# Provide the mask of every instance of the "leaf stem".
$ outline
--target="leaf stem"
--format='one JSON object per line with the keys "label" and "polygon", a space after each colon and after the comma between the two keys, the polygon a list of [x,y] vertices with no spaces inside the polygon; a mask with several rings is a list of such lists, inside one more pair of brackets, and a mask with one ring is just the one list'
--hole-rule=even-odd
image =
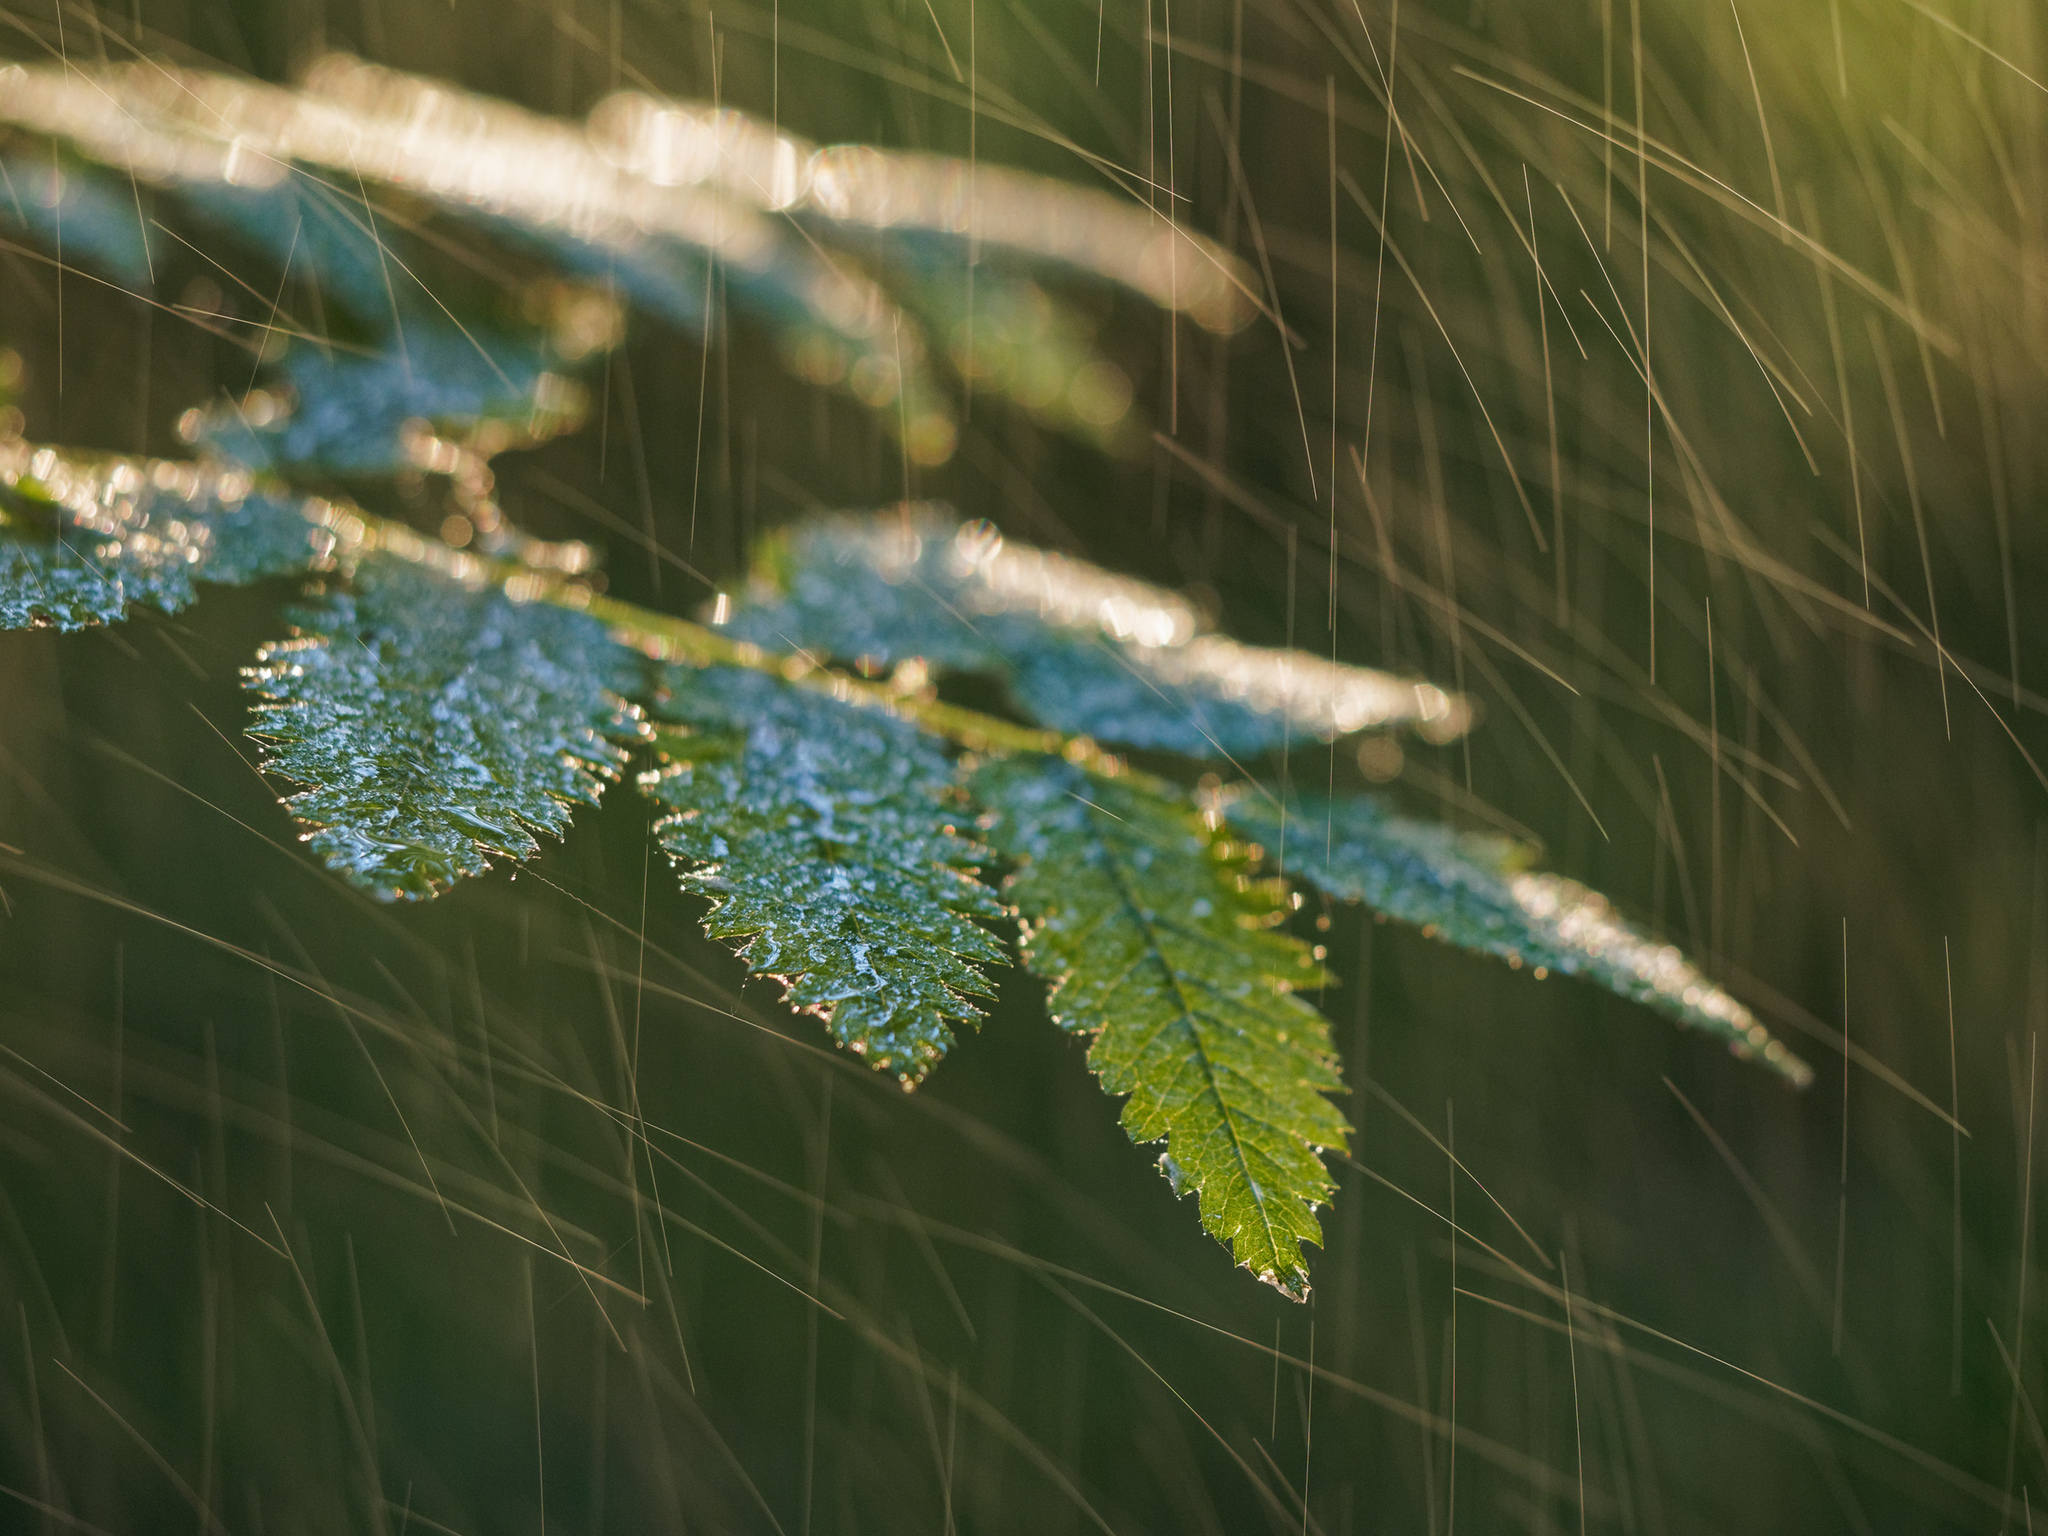
{"label": "leaf stem", "polygon": [[472,586],[495,585],[516,602],[539,601],[585,613],[605,625],[616,642],[658,661],[695,667],[731,666],[772,674],[795,686],[828,695],[844,703],[888,711],[970,751],[987,754],[1035,752],[1058,756],[1102,774],[1115,776],[1123,765],[1087,737],[1028,727],[938,699],[925,690],[908,690],[824,666],[807,653],[781,654],[726,636],[713,627],[597,593],[587,582],[549,571],[461,551],[395,520],[377,516],[351,504],[314,501],[303,504],[308,519],[335,535],[331,555],[346,568],[370,553],[380,553],[432,570]]}

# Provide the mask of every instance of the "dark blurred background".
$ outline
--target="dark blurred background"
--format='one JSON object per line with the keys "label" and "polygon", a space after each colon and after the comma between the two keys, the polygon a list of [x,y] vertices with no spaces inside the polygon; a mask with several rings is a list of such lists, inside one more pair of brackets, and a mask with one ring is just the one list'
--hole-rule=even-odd
{"label": "dark blurred background", "polygon": [[[2041,606],[2042,38],[2029,12],[1851,0],[1750,7],[1249,0],[846,0],[842,4],[137,3],[9,12],[11,56],[157,57],[284,80],[332,47],[565,116],[623,86],[725,101],[815,138],[967,154],[1089,182],[1082,149],[1145,174],[1264,277],[1281,317],[1222,340],[1075,281],[1103,350],[1136,384],[1136,448],[1104,455],[978,396],[949,464],[911,468],[869,412],[788,376],[767,336],[739,319],[703,339],[636,314],[583,433],[498,464],[506,509],[537,533],[610,541],[612,591],[683,612],[710,593],[616,536],[643,517],[719,585],[736,580],[753,534],[812,510],[935,495],[1025,538],[1198,594],[1232,634],[1428,674],[1473,693],[1486,717],[1469,742],[1372,759],[1408,807],[1511,830],[1692,952],[1817,1067],[1804,1095],[1625,1002],[1467,957],[1346,908],[1323,912],[1355,1135],[1304,1308],[1234,1271],[1124,1133],[1025,977],[915,1096],[851,1063],[706,940],[623,792],[540,859],[423,906],[375,907],[314,865],[251,762],[238,669],[282,629],[288,582],[82,636],[0,635],[0,1528],[21,1530],[1034,1532],[2021,1530],[2048,1469],[2032,1175],[2048,978]],[[33,260],[15,232],[0,259],[0,335],[26,362],[19,401],[32,440],[176,455],[179,412],[248,384],[255,358],[166,305],[256,306],[203,249],[175,248],[140,297]],[[1298,749],[1286,767],[1307,785],[1360,779],[1351,745]],[[352,488],[431,525],[420,487]],[[228,253],[255,293],[278,274]]]}

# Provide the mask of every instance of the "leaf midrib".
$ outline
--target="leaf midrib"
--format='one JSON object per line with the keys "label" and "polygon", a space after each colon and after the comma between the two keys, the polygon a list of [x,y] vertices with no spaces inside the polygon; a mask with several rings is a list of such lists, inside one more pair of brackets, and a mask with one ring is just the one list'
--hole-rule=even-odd
{"label": "leaf midrib", "polygon": [[1209,1092],[1213,1095],[1230,1137],[1232,1150],[1247,1188],[1251,1191],[1275,1271],[1299,1267],[1298,1261],[1290,1266],[1267,1210],[1267,1194],[1254,1178],[1234,1114],[1220,1086],[1217,1069],[1204,1045],[1194,1011],[1176,973],[1157,941],[1153,925],[1124,876],[1125,867],[1112,838],[1103,831],[1092,810],[1088,817],[1097,830],[1096,840],[1120,900],[1143,936],[1146,952],[1157,965],[1192,1038]]}

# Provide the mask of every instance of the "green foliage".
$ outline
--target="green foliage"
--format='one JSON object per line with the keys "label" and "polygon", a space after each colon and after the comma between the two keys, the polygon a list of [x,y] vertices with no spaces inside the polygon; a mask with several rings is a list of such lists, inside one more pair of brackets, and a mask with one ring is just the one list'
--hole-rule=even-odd
{"label": "green foliage", "polygon": [[42,155],[33,160],[21,155],[0,154],[0,225],[26,233],[55,252],[61,250],[64,261],[101,272],[130,287],[146,287],[150,278],[150,255],[137,214],[138,202],[132,187],[106,171],[66,155]]}
{"label": "green foliage", "polygon": [[407,444],[408,426],[419,421],[459,437],[472,437],[487,423],[501,424],[507,437],[546,437],[579,418],[580,389],[550,370],[555,361],[543,336],[464,333],[449,324],[425,322],[408,325],[403,337],[368,355],[296,343],[271,375],[271,390],[255,401],[206,412],[199,429],[205,448],[228,459],[276,473],[329,473],[348,476],[388,475],[412,466]]}
{"label": "green foliage", "polygon": [[1676,948],[1650,939],[1618,917],[1606,899],[1571,880],[1528,870],[1529,850],[1503,837],[1466,832],[1401,816],[1376,798],[1309,796],[1283,809],[1268,796],[1244,796],[1229,805],[1229,820],[1272,852],[1282,853],[1286,871],[1340,900],[1364,903],[1376,912],[1420,928],[1427,936],[1533,968],[1539,979],[1550,972],[1584,978],[1727,1042],[1734,1055],[1759,1059],[1802,1088],[1812,1080],[1811,1069],[1766,1032],[1748,1009],[1686,961]]}
{"label": "green foliage", "polygon": [[[865,659],[886,663],[916,655],[945,670],[999,677],[1024,715],[1055,730],[1198,757],[1255,756],[1278,747],[1287,730],[1283,720],[1207,690],[1178,685],[1159,677],[1143,655],[1104,632],[1092,612],[1077,615],[1078,623],[1058,624],[1032,604],[1008,609],[986,600],[989,593],[961,552],[991,535],[933,511],[904,522],[899,516],[825,521],[794,529],[760,569],[752,600],[733,615],[732,632],[774,649],[800,649],[849,661]],[[1147,594],[1180,608],[1170,593]]]}
{"label": "green foliage", "polygon": [[[1100,446],[1131,442],[1129,379],[1095,350],[1088,325],[1030,283],[1033,268],[1072,266],[1179,306],[1210,329],[1234,329],[1248,314],[1230,280],[1237,263],[1195,235],[1158,229],[1117,200],[1030,176],[983,171],[994,209],[972,242],[1015,247],[1011,274],[991,268],[974,321],[966,274],[970,234],[950,200],[925,198],[923,187],[961,174],[959,162],[820,148],[747,118],[629,94],[612,97],[578,126],[336,54],[317,61],[299,92],[153,65],[7,71],[0,108],[33,148],[0,164],[22,166],[29,193],[0,203],[0,216],[58,244],[67,218],[83,253],[133,288],[150,282],[148,255],[130,211],[148,185],[293,273],[311,277],[357,334],[435,326],[448,306],[420,273],[434,240],[419,230],[430,216],[447,216],[507,246],[515,261],[535,257],[690,331],[711,332],[726,309],[765,327],[797,376],[853,396],[920,463],[944,463],[959,439],[952,396],[959,382],[1010,400],[1033,417]],[[53,142],[88,163],[77,177],[35,170]],[[370,202],[370,185],[403,190],[398,210]],[[1185,273],[1162,288],[1160,270],[1177,260]],[[1091,226],[1109,226],[1109,237],[1073,239]],[[347,441],[319,434],[330,454]],[[934,348],[921,315],[942,333]]]}
{"label": "green foliage", "polygon": [[632,687],[633,664],[589,618],[544,604],[514,602],[496,587],[475,588],[386,558],[360,565],[351,588],[300,614],[300,637],[266,646],[247,681],[260,700],[251,734],[265,746],[264,769],[306,787],[285,799],[315,852],[350,880],[385,900],[436,896],[458,879],[484,872],[494,858],[526,859],[539,850],[534,833],[565,834],[573,806],[594,803],[626,761],[618,742],[641,729],[617,694]]}
{"label": "green foliage", "polygon": [[1255,1274],[1298,1300],[1307,1297],[1309,1275],[1299,1245],[1322,1240],[1315,1210],[1334,1189],[1318,1153],[1344,1143],[1347,1126],[1325,1094],[1342,1086],[1326,1020],[1294,990],[1327,982],[1305,944],[1274,929],[1289,905],[1280,886],[1248,879],[1248,856],[1211,831],[1191,807],[1163,790],[1135,780],[1103,778],[1057,760],[1024,757],[992,763],[973,776],[973,790],[991,810],[990,841],[1018,869],[1005,888],[1026,921],[1025,963],[1054,986],[1049,1006],[1063,1028],[1093,1037],[1088,1058],[1106,1092],[1128,1096],[1121,1119],[1134,1142],[1166,1142],[1160,1165],[1177,1192],[1196,1192],[1203,1226]]}
{"label": "green foliage", "polygon": [[1037,422],[1117,454],[1130,454],[1143,440],[1130,419],[1131,389],[1127,375],[1100,355],[1094,344],[1094,327],[1078,309],[1030,279],[1027,269],[1009,270],[1001,260],[986,258],[964,274],[956,253],[943,242],[899,239],[885,244],[874,254],[897,273],[904,302],[945,350],[947,360],[978,397],[1011,401]]}
{"label": "green foliage", "polygon": [[[770,993],[694,930],[715,890],[643,882],[649,803],[617,800],[529,878],[477,880],[439,911],[375,909],[312,858],[283,863],[193,797],[277,836],[291,824],[213,737],[271,597],[205,585],[234,569],[168,500],[134,536],[23,484],[0,528],[5,621],[46,625],[203,604],[127,635],[0,634],[0,1314],[16,1325],[0,1380],[0,1497],[29,1528],[275,1530],[1269,1530],[1571,1530],[2022,1530],[2044,1477],[2035,1115],[2044,564],[2041,306],[2044,11],[1996,5],[1484,6],[1174,7],[1165,36],[1125,6],[292,6],[25,7],[1,73],[0,327],[36,364],[13,430],[80,444],[158,443],[189,406],[196,451],[270,469],[286,568],[362,602],[380,569],[293,504],[339,475],[374,509],[493,559],[526,552],[485,518],[489,460],[563,381],[605,395],[604,427],[497,474],[512,512],[605,518],[649,559],[477,570],[682,667],[620,680],[681,695],[743,670],[785,742],[889,724],[934,770],[1049,774],[1100,807],[1138,780],[1071,735],[1040,756],[938,696],[1162,755],[1144,761],[1265,852],[1258,868],[1507,963],[1494,967],[1315,901],[1278,931],[1328,939],[1355,1123],[1307,1314],[1242,1281],[1162,1194],[1036,1005],[1044,984],[973,961],[1007,996],[928,1092],[742,1023]],[[1100,605],[1012,605],[923,557],[814,562],[789,510],[905,496],[1211,588],[1235,623],[1474,689],[1494,719],[1464,754],[1375,740],[1360,761],[1386,798],[1352,799],[1348,727],[1211,685]],[[1268,323],[1225,346],[1074,255],[1128,234],[1169,289],[1201,271],[1150,234],[1178,227],[1258,260],[1246,294]],[[676,559],[725,584],[755,528],[817,594],[751,658],[620,601],[699,602]],[[1753,987],[1827,1059],[1812,1103],[1722,1057]],[[1476,799],[1540,827],[1561,870],[1626,891],[1654,943],[1512,845],[1433,824]],[[543,300],[558,285],[601,295],[637,332],[631,361],[556,345]],[[698,791],[749,751],[752,706],[677,731]],[[517,113],[452,85],[329,60],[303,90],[265,85],[338,43],[518,96]],[[1018,198],[1006,157],[1067,174],[1062,199]],[[754,849],[732,799],[698,819],[730,856]],[[817,150],[789,126],[933,151]],[[1131,379],[1134,408],[1097,432],[1103,380]],[[1723,1037],[1667,1040],[1630,999]],[[835,760],[815,780],[830,817],[857,782]],[[716,95],[708,106],[616,92],[628,80]],[[1106,985],[1083,944],[1062,998]],[[1715,936],[1695,971],[1663,937]],[[942,802],[972,839],[985,806]],[[789,766],[764,754],[740,800]]]}
{"label": "green foliage", "polygon": [[739,940],[750,971],[784,978],[789,1002],[824,1019],[840,1043],[911,1087],[952,1044],[952,1024],[977,1022],[981,1011],[968,999],[990,995],[985,967],[1003,963],[1003,950],[982,926],[1005,917],[992,891],[973,878],[985,855],[955,830],[966,812],[948,761],[931,736],[876,709],[856,707],[753,671],[670,669],[657,718],[687,727],[656,738],[666,768],[642,778],[645,791],[669,813],[654,829],[661,846],[681,867],[684,887],[711,899],[705,929],[715,937]]}
{"label": "green foliage", "polygon": [[[1009,727],[935,709],[912,672],[894,694],[843,679],[822,689],[770,653],[801,650],[1004,675],[1048,723],[1197,750],[1213,733],[1172,734],[1176,706],[1137,669],[1159,663],[1104,630],[1184,620],[1171,595],[1023,548],[992,577],[997,535],[923,514],[809,524],[769,551],[762,568],[779,588],[698,640],[700,663],[652,674],[591,614],[588,587],[461,556],[407,532],[375,532],[355,513],[257,492],[248,475],[117,461],[96,468],[17,445],[1,553],[0,614],[16,624],[110,622],[138,598],[172,609],[190,601],[196,577],[239,581],[299,568],[351,538],[342,587],[299,615],[300,637],[268,647],[249,674],[266,769],[303,787],[285,801],[317,855],[382,899],[429,897],[500,859],[527,860],[621,772],[645,702],[665,725],[645,789],[667,813],[654,834],[710,908],[705,924],[870,1064],[914,1086],[981,1012],[1007,909],[976,875],[988,856],[959,831],[980,805],[1025,925],[1024,961],[1053,984],[1058,1021],[1092,1038],[1090,1060],[1134,1140],[1166,1142],[1161,1166],[1241,1263],[1294,1297],[1307,1294],[1301,1243],[1321,1240],[1315,1210],[1332,1188],[1319,1154],[1346,1133],[1325,1093],[1340,1087],[1326,1023],[1294,991],[1326,980],[1302,942],[1274,930],[1289,909],[1283,886],[1249,878],[1258,849],[1232,846],[1169,788],[1104,770],[1023,749]],[[1584,976],[1721,1037],[1801,1083],[1810,1075],[1733,999],[1572,883],[1519,871],[1512,846],[1406,820],[1365,798],[1295,807],[1296,824],[1325,824],[1290,870],[1327,891],[1518,964]],[[675,622],[612,604],[617,635],[662,650]],[[1231,820],[1278,852],[1283,833],[1276,806],[1241,797]],[[1286,701],[1264,710],[1211,695],[1176,707],[1221,706],[1260,731],[1290,728]],[[946,735],[995,750],[962,788],[942,744]]]}
{"label": "green foliage", "polygon": [[[1299,1299],[1332,1183],[1321,1154],[1347,1139],[1328,1024],[1298,993],[1329,982],[1310,947],[1281,928],[1297,901],[1172,784],[1132,776],[1094,741],[1236,766],[1299,742],[1404,725],[1442,742],[1470,725],[1470,707],[1427,683],[1213,635],[1190,600],[926,507],[814,520],[768,538],[745,596],[708,630],[603,597],[583,545],[544,545],[511,527],[492,498],[491,456],[571,429],[586,399],[572,372],[619,341],[621,302],[709,332],[712,293],[767,322],[796,372],[859,397],[926,463],[951,453],[955,428],[922,317],[963,380],[1103,448],[1127,443],[1128,379],[1096,354],[1082,313],[1033,281],[1039,267],[1082,266],[1229,329],[1228,260],[1091,195],[992,170],[980,237],[1009,248],[968,283],[955,205],[927,196],[960,166],[814,149],[742,120],[618,97],[582,131],[365,65],[329,59],[302,95],[197,76],[6,71],[4,114],[150,182],[333,301],[341,332],[317,335],[274,312],[255,349],[266,387],[188,414],[180,428],[208,466],[80,459],[0,442],[0,627],[108,624],[137,602],[182,608],[200,581],[239,582],[322,567],[329,587],[248,673],[265,770],[300,786],[284,801],[316,855],[383,900],[428,898],[502,860],[529,860],[653,738],[654,837],[708,907],[704,926],[869,1064],[913,1087],[982,1013],[1012,911],[980,871],[1000,858],[1034,971],[1139,1143],[1164,1142],[1159,1165],[1242,1266]],[[1284,872],[1511,963],[1584,976],[1754,1053],[1797,1082],[1810,1075],[1730,996],[1573,883],[1520,871],[1515,852],[1354,799],[1293,809],[1329,832]],[[294,498],[278,477],[448,475],[450,547],[350,507]],[[419,273],[436,256],[427,218],[469,224],[550,266],[455,315]],[[133,268],[106,171],[46,176],[25,226],[53,238],[67,216],[104,266]],[[993,678],[1037,733],[938,701],[934,674]],[[1284,831],[1275,806],[1240,797],[1230,819],[1278,852]],[[816,670],[826,660],[896,674],[886,687]],[[405,212],[370,204],[362,160]],[[111,83],[133,88],[123,112],[106,108]],[[965,834],[979,816],[993,853]]]}
{"label": "green foliage", "polygon": [[176,196],[209,224],[217,225],[264,255],[281,271],[317,285],[330,322],[340,320],[342,332],[376,335],[414,311],[438,312],[409,271],[420,258],[421,242],[407,236],[404,220],[379,219],[364,203],[353,176],[301,169],[268,185],[252,185],[246,180],[191,175],[175,179]]}
{"label": "green foliage", "polygon": [[[1260,650],[1204,634],[1192,605],[1177,595],[1053,553],[1007,545],[988,523],[960,523],[936,508],[816,521],[783,534],[758,562],[748,598],[729,619],[731,632],[766,648],[884,664],[916,656],[943,670],[1000,678],[1022,714],[1060,732],[1195,758],[1244,759],[1275,753],[1289,742],[1387,723],[1434,702],[1449,724],[1463,707],[1431,688],[1360,668],[1334,667],[1305,653]],[[1358,701],[1359,719],[1332,719],[1326,701],[1334,695]]]}
{"label": "green foliage", "polygon": [[[0,553],[0,615],[17,624],[111,622],[138,598],[172,609],[191,600],[194,579],[251,580],[340,552],[342,585],[299,615],[300,636],[266,648],[250,673],[266,770],[302,786],[285,801],[316,854],[360,887],[386,900],[432,896],[499,859],[527,860],[623,770],[644,702],[666,726],[644,788],[667,814],[654,831],[689,889],[709,899],[706,927],[870,1064],[915,1086],[981,1011],[1007,910],[977,873],[988,855],[959,831],[980,805],[1025,928],[1024,961],[1053,984],[1058,1021],[1092,1038],[1090,1060],[1134,1140],[1166,1142],[1160,1165],[1240,1262],[1293,1297],[1307,1294],[1301,1243],[1321,1240],[1315,1210],[1333,1188],[1318,1154],[1344,1140],[1344,1121],[1324,1095],[1340,1086],[1326,1022],[1294,992],[1327,981],[1303,943],[1273,928],[1289,911],[1283,886],[1249,877],[1258,849],[1232,846],[1169,787],[1084,767],[1093,749],[1076,736],[1074,762],[1026,748],[1014,729],[934,705],[920,672],[900,673],[896,690],[803,677],[813,659],[780,663],[769,648],[999,673],[1052,724],[1087,723],[1106,736],[1198,747],[1211,733],[1172,735],[1176,707],[1138,669],[1161,663],[1106,631],[1188,623],[1173,596],[922,513],[800,527],[763,562],[779,589],[693,641],[697,663],[650,674],[619,639],[667,653],[677,622],[614,603],[593,617],[591,589],[567,578],[472,559],[349,510],[258,492],[247,473],[117,461],[95,467],[16,444]],[[1367,799],[1297,807],[1296,820],[1327,824],[1327,857],[1294,860],[1295,875],[1468,947],[1590,979],[1718,1035],[1799,1082],[1809,1074],[1733,999],[1570,882],[1518,872],[1511,847],[1406,820]],[[1262,708],[1189,691],[1177,707],[1220,706],[1263,732],[1292,727],[1286,699]],[[1278,850],[1276,808],[1240,798],[1232,821]],[[964,791],[942,744],[948,734],[986,754]]]}
{"label": "green foliage", "polygon": [[886,667],[916,657],[942,672],[1001,672],[1004,654],[982,621],[951,602],[956,584],[947,571],[944,545],[953,532],[953,521],[927,507],[908,515],[822,518],[772,534],[756,552],[750,584],[723,627],[734,637],[776,652],[803,652],[822,657]]}
{"label": "green foliage", "polygon": [[170,614],[192,603],[199,580],[238,584],[305,569],[313,561],[321,532],[304,516],[299,498],[255,487],[247,472],[122,459],[97,460],[0,441],[0,629],[43,627],[66,631],[118,622],[138,602]]}

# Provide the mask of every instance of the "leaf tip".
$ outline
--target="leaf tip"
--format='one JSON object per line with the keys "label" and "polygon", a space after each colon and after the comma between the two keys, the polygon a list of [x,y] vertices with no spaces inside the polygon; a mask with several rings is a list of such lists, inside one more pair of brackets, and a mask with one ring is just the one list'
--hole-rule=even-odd
{"label": "leaf tip", "polygon": [[1168,1152],[1162,1151],[1158,1159],[1158,1165],[1162,1174],[1166,1178],[1175,1197],[1179,1199],[1187,1190],[1187,1176],[1184,1169]]}
{"label": "leaf tip", "polygon": [[1288,1299],[1297,1303],[1306,1303],[1311,1293],[1311,1288],[1305,1267],[1294,1267],[1283,1273],[1269,1270],[1259,1273],[1258,1278],[1279,1292]]}

